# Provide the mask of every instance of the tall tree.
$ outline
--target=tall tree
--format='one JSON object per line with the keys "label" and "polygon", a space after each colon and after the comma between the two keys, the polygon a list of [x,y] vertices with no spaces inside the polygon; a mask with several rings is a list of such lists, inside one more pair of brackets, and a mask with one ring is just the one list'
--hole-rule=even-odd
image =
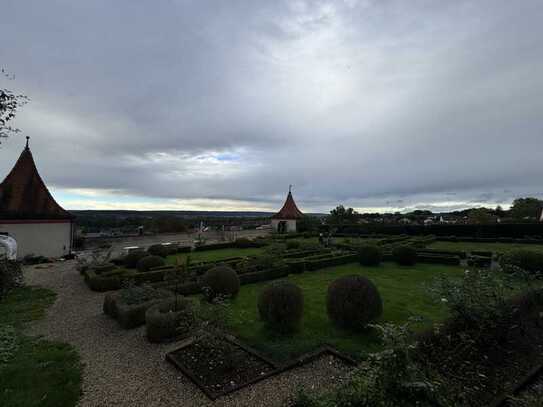
{"label": "tall tree", "polygon": [[338,205],[335,209],[331,210],[328,219],[328,223],[333,224],[338,224],[353,223],[357,222],[360,216],[353,208],[346,208],[342,205]]}
{"label": "tall tree", "polygon": [[517,219],[532,218],[538,218],[541,213],[543,206],[543,201],[533,197],[528,197],[522,198],[515,199],[511,208],[511,216]]}
{"label": "tall tree", "polygon": [[[12,91],[2,87],[0,87],[0,145],[2,140],[8,137],[9,135],[20,132],[20,130],[11,126],[12,122],[16,115],[18,109],[29,101],[28,97],[22,94],[17,94]],[[0,71],[0,77],[9,80],[14,80],[14,76],[8,74],[3,67]]]}

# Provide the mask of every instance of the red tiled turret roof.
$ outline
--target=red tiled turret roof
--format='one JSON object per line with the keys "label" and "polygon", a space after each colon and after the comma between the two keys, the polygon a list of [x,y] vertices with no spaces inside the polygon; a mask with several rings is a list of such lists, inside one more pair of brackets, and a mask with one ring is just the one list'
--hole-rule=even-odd
{"label": "red tiled turret roof", "polygon": [[0,185],[0,219],[72,219],[73,215],[66,211],[54,200],[40,176],[38,172],[31,152],[28,143],[11,171]]}
{"label": "red tiled turret roof", "polygon": [[274,219],[298,219],[304,216],[302,212],[298,208],[293,198],[290,189],[287,198],[283,206],[280,211],[276,214],[271,217]]}

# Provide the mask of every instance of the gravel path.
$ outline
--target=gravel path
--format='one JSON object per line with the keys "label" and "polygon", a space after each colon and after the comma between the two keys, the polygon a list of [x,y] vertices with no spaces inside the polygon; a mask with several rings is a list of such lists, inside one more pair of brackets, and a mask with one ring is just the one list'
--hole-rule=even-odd
{"label": "gravel path", "polygon": [[77,271],[73,261],[56,263],[47,268],[30,267],[25,270],[26,283],[53,289],[58,295],[56,302],[48,311],[45,319],[33,323],[29,328],[30,334],[42,335],[49,339],[70,343],[76,347],[84,364],[83,381],[83,395],[79,403],[80,407],[95,406],[144,406],[148,407],[163,406],[278,406],[285,405],[300,385],[311,391],[321,391],[342,382],[350,369],[334,358],[327,356],[307,365],[263,381],[212,402],[191,382],[163,358],[166,353],[176,348],[176,344],[156,345],[146,341],[144,327],[128,331],[120,329],[116,322],[102,313],[103,294],[90,291]]}

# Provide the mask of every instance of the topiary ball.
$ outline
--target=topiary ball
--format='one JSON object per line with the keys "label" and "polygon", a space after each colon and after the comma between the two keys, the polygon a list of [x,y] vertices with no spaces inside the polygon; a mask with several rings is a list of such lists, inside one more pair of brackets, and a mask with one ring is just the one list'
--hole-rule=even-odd
{"label": "topiary ball", "polygon": [[358,255],[360,264],[366,266],[376,266],[380,264],[382,259],[382,250],[378,246],[372,245],[364,245],[359,248]]}
{"label": "topiary ball", "polygon": [[330,319],[339,327],[355,330],[361,330],[369,323],[376,320],[381,316],[383,309],[382,299],[376,286],[368,279],[359,275],[348,275],[337,279],[330,284],[327,295],[327,311]]}
{"label": "topiary ball", "polygon": [[392,250],[392,255],[396,263],[403,266],[412,266],[416,264],[417,258],[417,254],[415,249],[409,246],[397,246]]}
{"label": "topiary ball", "polygon": [[237,273],[230,267],[223,265],[219,265],[207,271],[204,275],[202,280],[202,284],[205,289],[204,292],[209,300],[213,300],[219,296],[230,297],[234,297],[238,294],[240,286],[240,281]]}
{"label": "topiary ball", "polygon": [[280,333],[290,333],[296,331],[298,328],[302,317],[304,300],[302,289],[290,281],[277,281],[266,286],[260,294],[258,302],[258,308],[261,319],[267,323],[269,327]]}
{"label": "topiary ball", "polygon": [[156,256],[150,255],[152,256],[148,256],[144,257],[138,261],[137,266],[138,271],[143,272],[149,271],[151,269],[155,267],[159,267],[164,265],[165,263],[164,259],[162,257]]}

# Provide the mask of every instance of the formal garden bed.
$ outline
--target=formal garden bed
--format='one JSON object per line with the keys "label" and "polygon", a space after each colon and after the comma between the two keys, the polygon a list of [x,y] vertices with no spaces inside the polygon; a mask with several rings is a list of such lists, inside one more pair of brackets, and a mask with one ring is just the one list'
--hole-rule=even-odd
{"label": "formal garden bed", "polygon": [[277,368],[276,364],[236,341],[223,336],[205,336],[189,341],[176,350],[167,354],[166,358],[202,389],[207,396],[214,400],[221,396],[232,392],[270,376]]}

